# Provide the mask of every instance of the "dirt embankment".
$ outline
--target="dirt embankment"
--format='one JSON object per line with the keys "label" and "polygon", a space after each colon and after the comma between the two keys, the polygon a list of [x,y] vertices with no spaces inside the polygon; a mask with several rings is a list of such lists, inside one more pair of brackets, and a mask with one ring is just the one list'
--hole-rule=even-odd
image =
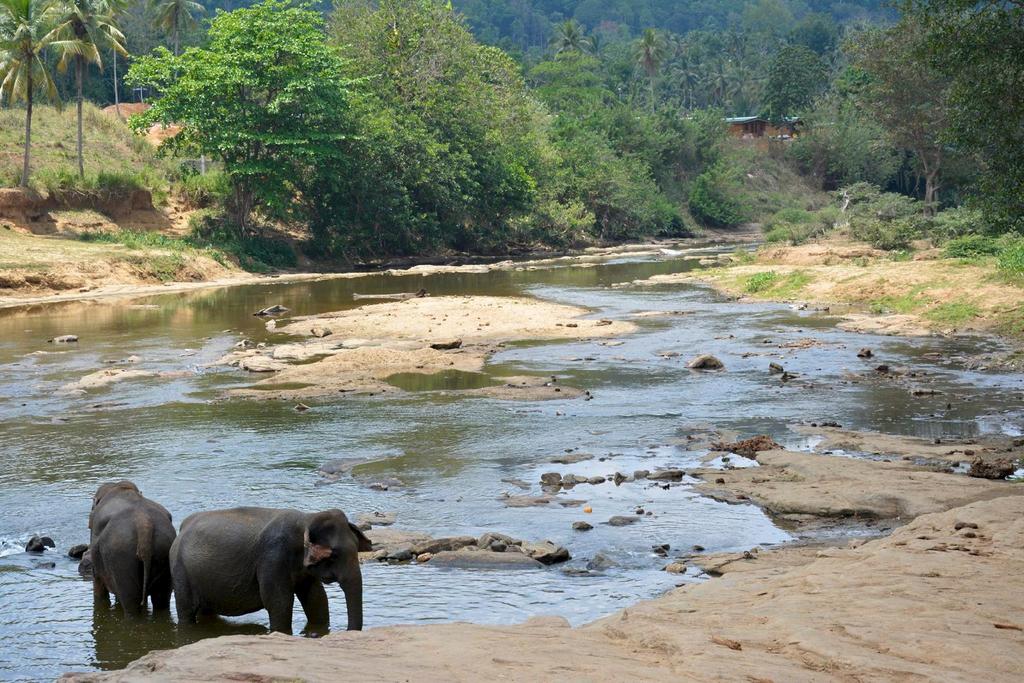
{"label": "dirt embankment", "polygon": [[842,548],[762,551],[750,560],[723,567],[723,578],[685,587],[575,630],[558,618],[539,618],[518,626],[496,627],[461,624],[391,627],[335,634],[316,640],[280,636],[237,636],[207,640],[173,651],[152,653],[121,671],[66,676],[74,681],[138,681],[337,680],[339,670],[352,681],[452,680],[463,681],[509,678],[524,680],[774,681],[957,680],[1018,681],[1024,674],[1024,513],[1024,496],[1011,496],[974,503],[945,512],[923,515],[886,538]]}
{"label": "dirt embankment", "polygon": [[1019,334],[1024,327],[1024,288],[999,278],[993,265],[940,258],[937,249],[920,251],[910,260],[894,260],[892,254],[834,236],[823,241],[797,246],[765,246],[751,260],[738,258],[728,265],[683,274],[655,276],[635,284],[652,284],[692,281],[705,282],[726,293],[756,299],[806,302],[820,306],[829,306],[846,319],[839,326],[854,331],[913,336],[977,331]]}
{"label": "dirt embankment", "polygon": [[[298,337],[300,341],[261,348],[241,348],[220,359],[217,364],[234,365],[252,372],[274,373],[249,388],[232,390],[229,395],[257,398],[305,399],[349,393],[380,393],[399,390],[386,380],[393,375],[409,373],[428,375],[445,371],[482,372],[486,358],[506,342],[522,340],[556,340],[614,336],[634,332],[634,323],[583,317],[586,309],[521,297],[446,296],[413,298],[404,301],[373,304],[350,310],[291,319],[287,324],[267,323],[277,330]],[[504,378],[501,384],[473,389],[478,393],[497,398],[563,398],[578,395],[579,391],[546,378]]]}

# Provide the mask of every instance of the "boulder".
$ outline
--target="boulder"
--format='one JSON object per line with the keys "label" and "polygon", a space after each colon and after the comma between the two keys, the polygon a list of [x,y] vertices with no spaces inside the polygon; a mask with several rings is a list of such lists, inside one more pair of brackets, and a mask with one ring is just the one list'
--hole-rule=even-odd
{"label": "boulder", "polygon": [[649,473],[650,474],[649,470],[640,469],[642,470],[636,470],[633,474],[633,478],[637,480],[648,478]]}
{"label": "boulder", "polygon": [[476,545],[481,548],[487,548],[492,546],[495,542],[503,543],[507,546],[521,546],[523,542],[501,533],[495,532],[486,532],[477,539]]}
{"label": "boulder", "polygon": [[501,553],[472,551],[464,549],[455,551],[444,551],[434,554],[430,560],[431,565],[454,568],[473,569],[539,569],[545,567],[542,563],[522,553],[508,552]]}
{"label": "boulder", "polygon": [[681,481],[685,473],[684,471],[677,469],[668,469],[664,470],[659,470],[647,475],[647,478],[651,480],[674,481]]}
{"label": "boulder", "polygon": [[588,531],[593,529],[593,525],[587,522],[583,521],[577,521],[572,524],[573,530],[580,531]]}
{"label": "boulder", "polygon": [[607,522],[608,525],[613,526],[626,526],[635,523],[639,518],[635,516],[621,516],[617,515],[610,518]]}
{"label": "boulder", "polygon": [[601,570],[619,566],[619,563],[611,558],[603,552],[598,552],[594,557],[587,562],[587,569],[594,570]]}
{"label": "boulder", "polygon": [[687,364],[687,368],[699,370],[720,370],[725,368],[724,363],[714,356],[710,354],[703,354],[694,358]]}
{"label": "boulder", "polygon": [[522,546],[524,554],[546,565],[550,565],[567,561],[572,557],[567,549],[548,540],[540,542],[525,542]]}
{"label": "boulder", "polygon": [[320,326],[313,326],[310,331],[311,335],[318,338],[321,338],[332,335],[332,331],[328,328]]}
{"label": "boulder", "polygon": [[395,523],[396,519],[396,513],[392,512],[385,512],[373,511],[375,512],[357,515],[356,523],[359,525],[366,524],[371,526],[389,526]]}
{"label": "boulder", "polygon": [[46,548],[55,548],[55,543],[52,538],[45,536],[32,536],[26,545],[25,552],[34,553],[40,553],[44,552]]}
{"label": "boulder", "polygon": [[562,475],[557,472],[544,472],[540,478],[540,484],[547,486],[554,486],[562,484]]}
{"label": "boulder", "polygon": [[686,572],[687,567],[685,563],[681,562],[673,562],[666,565],[663,570],[669,573],[678,574],[682,574]]}
{"label": "boulder", "polygon": [[441,342],[437,342],[430,344],[430,348],[436,350],[452,350],[460,348],[463,343],[461,339],[452,340]]}
{"label": "boulder", "polygon": [[867,359],[873,357],[873,350],[867,347],[863,347],[858,351],[857,356],[858,358]]}
{"label": "boulder", "polygon": [[477,543],[477,538],[470,536],[458,536],[454,537],[444,537],[425,541],[415,544],[412,549],[414,555],[419,555],[425,553],[429,553],[436,556],[439,553],[450,551],[456,551],[469,546],[475,546]]}
{"label": "boulder", "polygon": [[1008,459],[999,459],[986,462],[980,458],[975,458],[972,462],[967,474],[972,477],[991,479],[997,480],[1004,479],[1013,473],[1017,468],[1016,464],[1012,461]]}
{"label": "boulder", "polygon": [[593,485],[597,485],[607,482],[606,478],[602,476],[594,476],[587,479],[587,483]]}
{"label": "boulder", "polygon": [[774,362],[769,362],[769,374],[783,374],[785,371],[783,366],[778,363]]}

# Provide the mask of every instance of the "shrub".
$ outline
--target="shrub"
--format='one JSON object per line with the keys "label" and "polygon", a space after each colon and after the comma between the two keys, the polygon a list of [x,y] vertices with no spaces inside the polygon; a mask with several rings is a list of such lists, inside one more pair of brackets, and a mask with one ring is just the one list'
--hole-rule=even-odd
{"label": "shrub", "polygon": [[774,270],[753,274],[747,281],[745,288],[746,293],[757,293],[765,291],[773,287],[779,279],[779,275]]}
{"label": "shrub", "polygon": [[963,236],[988,232],[988,227],[979,211],[965,207],[957,207],[940,212],[932,218],[929,228],[929,235],[933,242],[942,243]]}
{"label": "shrub", "polygon": [[230,192],[230,179],[228,175],[222,172],[212,171],[205,174],[191,174],[183,177],[177,188],[179,194],[189,206],[199,208],[206,208],[217,205],[221,205]]}
{"label": "shrub", "polygon": [[954,238],[946,243],[942,254],[947,258],[958,258],[971,259],[986,256],[992,256],[998,254],[1002,248],[999,240],[988,236],[972,234]]}
{"label": "shrub", "polygon": [[877,248],[889,251],[906,249],[912,241],[920,236],[922,220],[909,217],[892,220],[884,220],[867,218],[855,219],[851,221],[850,229],[851,237],[868,243]]}
{"label": "shrub", "polygon": [[730,169],[720,162],[710,168],[695,179],[690,193],[689,204],[691,213],[697,220],[710,225],[724,227],[736,226],[750,220],[750,208],[742,201],[741,186],[735,171]]}
{"label": "shrub", "polygon": [[999,253],[997,262],[999,270],[1009,276],[1015,278],[1024,278],[1024,238],[1017,237],[1006,240],[1006,245]]}
{"label": "shrub", "polygon": [[270,238],[260,235],[240,236],[238,230],[227,222],[223,213],[208,209],[195,212],[190,219],[191,234],[186,240],[189,244],[197,248],[223,251],[234,256],[243,269],[253,272],[266,272],[273,269],[295,267],[298,262],[297,254],[291,244],[283,240]]}

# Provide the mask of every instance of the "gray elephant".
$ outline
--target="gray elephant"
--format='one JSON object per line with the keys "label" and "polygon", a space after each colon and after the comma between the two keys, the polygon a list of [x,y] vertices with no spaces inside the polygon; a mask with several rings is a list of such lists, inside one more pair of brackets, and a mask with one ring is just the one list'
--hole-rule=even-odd
{"label": "gray elephant", "polygon": [[297,595],[312,629],[329,628],[328,602],[323,583],[338,582],[345,593],[349,630],[362,630],[362,582],[358,553],[371,550],[371,541],[337,509],[308,514],[294,510],[242,507],[193,514],[182,522],[179,534],[171,549],[170,558],[179,624],[194,623],[200,613],[235,616],[254,612],[264,608],[269,612],[271,630],[291,634],[294,599]]}
{"label": "gray elephant", "polygon": [[127,480],[101,485],[95,494],[89,520],[90,536],[89,555],[91,559],[94,594],[97,600],[109,604],[109,594],[113,593],[126,614],[136,614],[145,609],[149,597],[155,610],[168,610],[172,586],[169,562],[169,552],[176,535],[170,513],[161,505],[144,497],[134,483]]}

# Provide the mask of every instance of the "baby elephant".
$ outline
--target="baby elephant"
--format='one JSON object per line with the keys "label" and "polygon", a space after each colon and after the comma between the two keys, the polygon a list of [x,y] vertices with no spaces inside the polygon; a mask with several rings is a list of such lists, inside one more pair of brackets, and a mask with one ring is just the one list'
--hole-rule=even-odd
{"label": "baby elephant", "polygon": [[90,537],[90,555],[93,567],[94,594],[98,600],[107,601],[112,592],[126,614],[136,614],[145,609],[149,597],[154,609],[167,610],[169,606],[172,585],[169,563],[169,552],[176,535],[170,513],[162,506],[144,497],[133,482],[122,481],[101,485],[95,494],[89,519]]}
{"label": "baby elephant", "polygon": [[193,623],[200,612],[231,616],[251,613],[264,608],[269,612],[271,630],[291,634],[294,597],[298,596],[310,626],[329,628],[328,602],[323,584],[336,581],[345,592],[349,630],[362,630],[362,580],[357,553],[371,549],[371,542],[337,509],[309,514],[293,510],[242,507],[194,514],[185,519],[170,552],[172,574],[179,623]]}

